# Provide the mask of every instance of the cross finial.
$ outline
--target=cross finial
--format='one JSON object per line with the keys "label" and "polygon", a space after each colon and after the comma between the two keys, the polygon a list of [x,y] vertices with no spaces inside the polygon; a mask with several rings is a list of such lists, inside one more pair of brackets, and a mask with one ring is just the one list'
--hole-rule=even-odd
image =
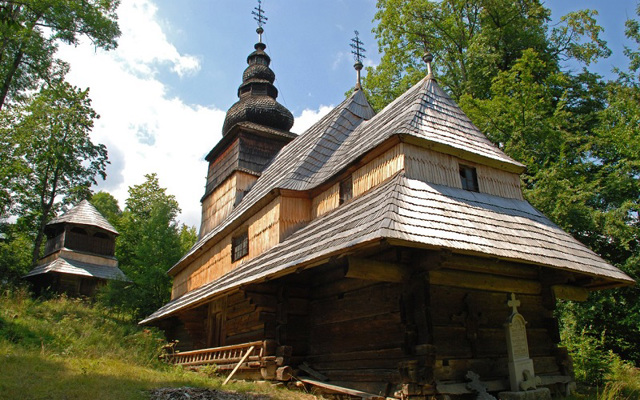
{"label": "cross finial", "polygon": [[508,302],[507,300],[507,305],[512,308],[512,314],[514,314],[518,313],[517,306],[518,308],[521,304],[520,300],[517,300],[514,293],[511,293]]}
{"label": "cross finial", "polygon": [[258,22],[258,27],[256,30],[259,36],[259,42],[262,42],[262,34],[264,31],[263,26],[266,22],[269,19],[264,15],[264,11],[261,7],[262,0],[258,0],[258,7],[254,7],[254,10],[251,12],[254,16],[254,20]]}
{"label": "cross finial", "polygon": [[362,59],[367,57],[362,53],[366,52],[366,49],[362,47],[363,43],[359,38],[359,33],[356,29],[354,32],[355,34],[355,38],[353,38],[352,37],[350,46],[355,50],[350,51],[354,56],[356,63],[362,63]]}
{"label": "cross finial", "polygon": [[363,43],[359,38],[359,32],[355,29],[355,38],[352,37],[350,45],[353,49],[351,52],[354,56],[355,62],[354,67],[357,72],[357,81],[355,89],[357,90],[361,88],[361,75],[360,71],[363,69],[362,59],[366,58],[363,53],[367,50],[362,47]]}

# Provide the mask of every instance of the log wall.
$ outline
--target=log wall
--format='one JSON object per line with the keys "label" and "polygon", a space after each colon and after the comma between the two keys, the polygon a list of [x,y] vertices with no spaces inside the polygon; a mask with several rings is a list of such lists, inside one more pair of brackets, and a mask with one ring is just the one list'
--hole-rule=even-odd
{"label": "log wall", "polygon": [[312,368],[329,378],[332,383],[369,391],[373,393],[386,392],[388,382],[399,383],[398,363],[405,357],[402,347],[404,342],[404,330],[401,320],[399,301],[403,285],[394,283],[386,283],[339,277],[344,276],[344,270],[337,269],[316,278],[315,285],[311,292],[309,322],[310,329],[308,341],[309,345],[306,360]]}
{"label": "log wall", "polygon": [[467,257],[454,257],[441,268],[429,272],[430,311],[433,343],[436,351],[434,374],[435,380],[464,382],[467,371],[472,370],[479,374],[483,381],[508,379],[507,360],[507,348],[504,324],[511,311],[507,304],[507,295],[513,291],[522,304],[518,309],[527,322],[527,333],[530,356],[534,361],[536,375],[563,375],[557,357],[559,351],[557,344],[559,340],[556,321],[552,311],[544,300],[545,293],[540,283],[537,268],[516,264],[500,263]]}
{"label": "log wall", "polygon": [[258,177],[242,172],[237,171],[226,179],[207,196],[202,202],[202,208],[201,225],[199,235],[201,238],[215,227],[227,217],[233,209],[236,202],[255,182]]}

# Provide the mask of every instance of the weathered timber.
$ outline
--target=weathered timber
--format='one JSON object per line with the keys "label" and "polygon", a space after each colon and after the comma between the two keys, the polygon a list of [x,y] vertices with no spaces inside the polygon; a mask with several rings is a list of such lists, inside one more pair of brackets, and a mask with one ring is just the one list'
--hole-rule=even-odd
{"label": "weathered timber", "polygon": [[492,291],[496,291],[508,293],[541,294],[541,286],[539,282],[531,280],[518,279],[463,271],[447,270],[442,269],[429,272],[430,283],[435,284],[474,289]]}
{"label": "weathered timber", "polygon": [[587,300],[589,294],[588,290],[583,288],[569,285],[555,285],[551,287],[551,288],[556,299],[561,299],[582,302]]}
{"label": "weathered timber", "polygon": [[408,280],[411,274],[411,270],[408,266],[396,263],[383,262],[371,259],[366,259],[350,256],[348,258],[348,268],[345,277],[385,282],[393,282],[400,283]]}
{"label": "weathered timber", "polygon": [[236,372],[243,362],[244,362],[255,347],[256,346],[251,346],[250,348],[246,350],[246,351],[238,363],[222,384],[222,385],[226,385],[228,382]]}
{"label": "weathered timber", "polygon": [[339,386],[326,383],[327,382],[318,381],[310,379],[301,379],[301,381],[307,384],[321,388],[328,391],[330,393],[334,393],[343,394],[351,396],[362,399],[373,400],[384,400],[384,396],[381,396]]}
{"label": "weathered timber", "polygon": [[402,289],[401,285],[385,284],[384,283],[353,290],[345,293],[339,296],[329,297],[318,300],[312,301],[310,305],[311,312],[310,321],[313,326],[349,321],[360,318],[364,318],[391,313],[399,313],[399,307],[398,300]]}
{"label": "weathered timber", "polygon": [[472,272],[525,279],[532,280],[538,280],[539,271],[537,267],[531,265],[515,263],[497,259],[484,258],[460,255],[452,255],[442,262],[442,266],[446,268],[464,270]]}

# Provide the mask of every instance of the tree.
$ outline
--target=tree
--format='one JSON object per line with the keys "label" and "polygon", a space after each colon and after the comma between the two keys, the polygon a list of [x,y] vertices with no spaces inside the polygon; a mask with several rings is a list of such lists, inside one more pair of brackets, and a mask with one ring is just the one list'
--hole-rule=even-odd
{"label": "tree", "polygon": [[130,187],[125,209],[122,213],[118,227],[120,234],[117,241],[116,252],[121,268],[132,282],[111,282],[101,295],[103,301],[110,305],[129,311],[136,317],[141,317],[151,313],[168,301],[171,291],[171,279],[166,273],[195,241],[195,228],[179,227],[176,219],[180,209],[175,197],[166,193],[166,189],[160,186],[156,174],[145,175],[146,180],[142,184]]}
{"label": "tree", "polygon": [[44,87],[28,104],[17,107],[11,111],[11,116],[1,128],[4,145],[10,150],[7,159],[2,162],[10,171],[11,181],[7,183],[15,210],[21,221],[34,232],[33,263],[40,257],[46,223],[53,217],[60,206],[75,203],[89,196],[91,186],[96,183],[96,176],[106,177],[107,153],[105,146],[93,144],[89,136],[93,126],[93,120],[99,117],[92,108],[87,90],[81,90],[63,81],[56,81],[52,85]]}
{"label": "tree", "polygon": [[568,14],[562,19],[562,23],[548,34],[549,10],[538,0],[444,0],[439,2],[423,0],[379,0],[377,4],[379,10],[375,17],[379,22],[374,31],[378,40],[379,49],[384,53],[379,65],[374,68],[369,68],[363,84],[375,109],[382,108],[426,75],[426,65],[422,60],[425,53],[430,52],[435,56],[434,64],[439,81],[457,101],[463,94],[470,94],[475,98],[488,99],[491,82],[500,72],[509,70],[522,55],[523,51],[530,49],[537,53],[550,70],[554,69],[560,59],[571,57],[588,64],[598,58],[609,54],[606,43],[599,38],[600,29],[594,18],[596,11],[585,10]]}
{"label": "tree", "polygon": [[0,110],[10,100],[20,99],[29,91],[35,90],[44,82],[49,82],[65,66],[53,57],[58,43],[77,44],[81,37],[87,37],[98,47],[109,50],[116,47],[120,31],[117,24],[116,9],[120,0],[11,0],[1,2],[0,11]]}
{"label": "tree", "polygon": [[93,206],[117,229],[119,224],[122,213],[117,200],[114,196],[107,192],[100,191],[92,195],[90,201]]}

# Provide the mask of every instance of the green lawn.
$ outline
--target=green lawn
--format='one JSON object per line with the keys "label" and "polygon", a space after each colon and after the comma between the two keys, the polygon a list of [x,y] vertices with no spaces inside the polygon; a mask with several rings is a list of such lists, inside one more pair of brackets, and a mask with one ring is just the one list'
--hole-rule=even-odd
{"label": "green lawn", "polygon": [[[0,399],[40,399],[55,400],[116,399],[120,400],[149,399],[148,391],[155,388],[188,386],[192,387],[221,388],[222,379],[216,376],[210,377],[161,363],[158,359],[160,348],[164,342],[159,332],[138,327],[134,322],[98,306],[94,306],[83,301],[62,297],[44,301],[35,300],[24,290],[4,289],[0,294]],[[272,387],[240,382],[233,382],[223,387],[225,391],[248,393],[245,398],[308,399],[316,397]],[[261,396],[250,396],[252,392]]]}

